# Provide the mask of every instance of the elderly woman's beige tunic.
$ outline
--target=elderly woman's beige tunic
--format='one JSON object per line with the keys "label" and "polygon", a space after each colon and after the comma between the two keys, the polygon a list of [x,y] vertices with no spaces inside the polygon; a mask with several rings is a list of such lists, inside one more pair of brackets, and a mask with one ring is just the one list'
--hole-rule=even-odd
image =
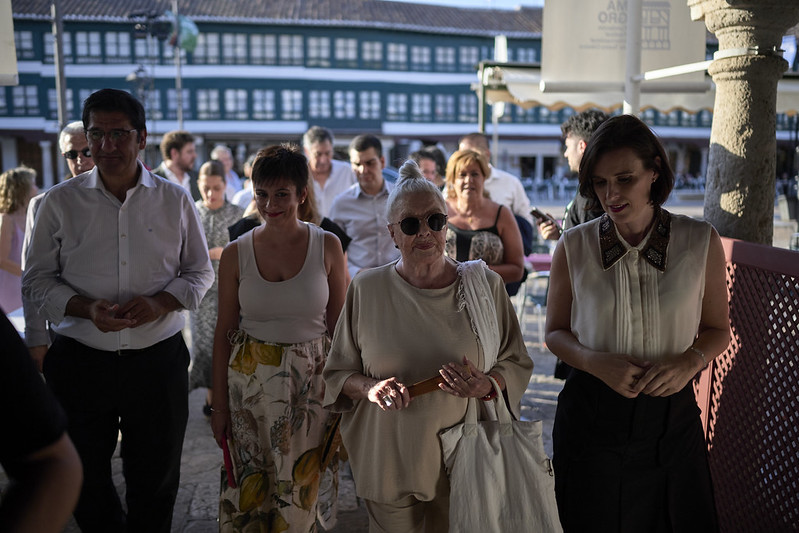
{"label": "elderly woman's beige tunic", "polygon": [[[332,346],[323,375],[326,383],[325,406],[343,412],[341,429],[344,444],[349,454],[357,492],[360,497],[382,503],[390,503],[411,495],[422,501],[433,500],[437,485],[445,476],[437,433],[462,421],[468,401],[438,390],[414,399],[405,410],[385,412],[369,400],[352,401],[340,392],[348,376],[358,373],[378,379],[394,377],[406,385],[435,376],[442,365],[449,362],[460,362],[465,355],[478,367],[482,369],[483,355],[466,311],[459,303],[457,291],[461,279],[442,289],[418,289],[401,278],[392,263],[359,274],[352,282],[335,333]],[[492,369],[504,377],[511,410],[518,416],[520,400],[531,375],[533,364],[527,352],[512,306],[499,276],[490,270],[486,272],[496,306],[500,331],[500,345],[497,364]]]}

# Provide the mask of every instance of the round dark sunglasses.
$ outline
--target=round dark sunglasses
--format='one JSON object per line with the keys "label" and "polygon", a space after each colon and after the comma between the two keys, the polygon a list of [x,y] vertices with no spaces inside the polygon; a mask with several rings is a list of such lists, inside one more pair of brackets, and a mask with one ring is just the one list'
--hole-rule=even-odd
{"label": "round dark sunglasses", "polygon": [[79,154],[86,158],[92,158],[91,154],[90,149],[87,147],[79,151],[75,150],[71,150],[64,153],[63,154],[66,159],[72,160],[77,158]]}
{"label": "round dark sunglasses", "polygon": [[[415,217],[408,217],[395,224],[399,224],[400,228],[404,234],[411,236],[418,234],[422,223],[422,219]],[[426,223],[429,229],[434,232],[442,231],[447,221],[447,215],[440,213],[430,214],[426,219]]]}

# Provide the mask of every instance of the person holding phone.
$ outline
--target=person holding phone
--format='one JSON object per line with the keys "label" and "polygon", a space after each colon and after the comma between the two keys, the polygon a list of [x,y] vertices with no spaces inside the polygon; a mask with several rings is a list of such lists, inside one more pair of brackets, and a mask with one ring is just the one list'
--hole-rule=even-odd
{"label": "person holding phone", "polygon": [[[598,126],[608,118],[606,114],[598,110],[591,109],[571,116],[560,126],[564,140],[565,150],[563,154],[567,161],[570,171],[575,173],[579,172],[580,164],[586,146],[591,136]],[[532,215],[537,219],[539,231],[544,239],[557,241],[565,230],[601,216],[603,212],[599,206],[588,207],[586,199],[577,191],[565,209],[563,228],[551,214],[539,212]]]}

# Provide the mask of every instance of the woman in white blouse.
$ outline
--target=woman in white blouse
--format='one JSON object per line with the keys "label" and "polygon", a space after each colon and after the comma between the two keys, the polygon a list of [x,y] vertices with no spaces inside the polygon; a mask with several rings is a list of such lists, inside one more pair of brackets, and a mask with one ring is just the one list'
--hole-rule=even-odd
{"label": "woman in white blouse", "polygon": [[566,232],[554,252],[547,309],[546,342],[552,352],[575,368],[560,394],[553,435],[556,490],[564,531],[717,531],[717,523],[703,432],[691,384],[693,377],[728,346],[729,326],[724,253],[718,233],[707,223],[669,213],[661,207],[673,188],[674,179],[664,148],[648,127],[634,116],[621,115],[604,122],[589,141],[580,166],[580,193],[593,205],[600,204],[606,214]]}

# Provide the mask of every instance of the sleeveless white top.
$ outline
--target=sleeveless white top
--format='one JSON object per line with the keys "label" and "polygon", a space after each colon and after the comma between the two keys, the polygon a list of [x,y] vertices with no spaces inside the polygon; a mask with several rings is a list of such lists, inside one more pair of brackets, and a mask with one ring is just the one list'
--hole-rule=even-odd
{"label": "sleeveless white top", "polygon": [[573,294],[571,328],[580,343],[591,349],[629,354],[644,360],[658,361],[684,352],[694,341],[700,321],[711,227],[708,223],[660,210],[657,221],[641,243],[634,247],[624,241],[607,215],[568,230],[563,236]]}
{"label": "sleeveless white top", "polygon": [[238,238],[239,280],[238,294],[241,312],[240,328],[253,337],[266,342],[292,344],[310,341],[326,334],[325,317],[329,294],[329,289],[324,260],[324,231],[316,225],[305,223],[309,230],[309,241],[305,261],[299,273],[290,279],[279,282],[266,281],[260,274],[256,263],[253,242],[253,230]]}

